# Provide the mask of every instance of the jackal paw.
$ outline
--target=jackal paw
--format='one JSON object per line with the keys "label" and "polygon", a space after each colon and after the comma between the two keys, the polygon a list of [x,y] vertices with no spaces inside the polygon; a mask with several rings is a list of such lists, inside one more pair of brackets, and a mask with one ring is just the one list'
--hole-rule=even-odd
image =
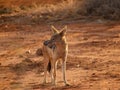
{"label": "jackal paw", "polygon": [[56,84],[55,82],[51,82],[51,83],[54,87]]}
{"label": "jackal paw", "polygon": [[70,84],[66,83],[65,86],[70,86]]}
{"label": "jackal paw", "polygon": [[67,82],[63,82],[65,83],[65,86],[69,86],[71,85]]}
{"label": "jackal paw", "polygon": [[43,85],[46,84],[46,81],[43,81],[42,85],[43,83]]}

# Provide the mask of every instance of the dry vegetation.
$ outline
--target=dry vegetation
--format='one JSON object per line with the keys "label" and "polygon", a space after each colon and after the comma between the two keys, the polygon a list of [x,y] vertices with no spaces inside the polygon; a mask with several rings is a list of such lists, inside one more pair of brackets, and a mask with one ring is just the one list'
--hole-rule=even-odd
{"label": "dry vegetation", "polygon": [[85,7],[83,9],[85,14],[90,15],[97,16],[107,19],[114,19],[115,20],[120,19],[120,0],[85,0],[85,2],[83,6]]}
{"label": "dry vegetation", "polygon": [[7,14],[23,12],[27,11],[27,13],[30,12],[33,14],[35,14],[39,17],[41,17],[41,15],[46,18],[50,18],[52,17],[65,19],[63,18],[72,18],[84,16],[92,16],[93,18],[95,17],[107,19],[118,20],[120,17],[120,1],[118,0],[44,0],[46,1],[39,0],[28,2],[30,1],[18,1],[20,2],[14,1],[13,2],[7,1],[10,3],[5,4],[5,0],[4,1],[0,1],[0,14]]}
{"label": "dry vegetation", "polygon": [[39,6],[39,5],[50,4],[56,4],[61,2],[63,0],[18,0],[20,1],[16,0],[0,0],[0,14],[4,14],[8,13],[9,14],[15,12],[20,12],[24,10],[28,10]]}

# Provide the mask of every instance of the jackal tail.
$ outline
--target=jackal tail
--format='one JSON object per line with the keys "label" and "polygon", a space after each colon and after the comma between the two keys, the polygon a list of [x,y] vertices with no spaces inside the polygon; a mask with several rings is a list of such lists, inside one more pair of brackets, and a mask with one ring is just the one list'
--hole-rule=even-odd
{"label": "jackal tail", "polygon": [[48,72],[50,73],[51,69],[51,64],[50,59],[47,67]]}

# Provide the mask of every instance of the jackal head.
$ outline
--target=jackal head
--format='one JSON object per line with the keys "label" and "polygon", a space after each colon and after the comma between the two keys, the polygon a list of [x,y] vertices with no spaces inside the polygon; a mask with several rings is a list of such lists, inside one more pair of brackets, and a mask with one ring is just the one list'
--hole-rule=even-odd
{"label": "jackal head", "polygon": [[67,29],[67,26],[66,26],[60,30],[57,29],[53,26],[51,26],[51,29],[53,33],[52,37],[51,35],[50,43],[54,43],[54,44],[63,40],[65,37]]}
{"label": "jackal head", "polygon": [[50,39],[50,40],[45,41],[44,44],[44,45],[49,47],[50,48],[55,48],[56,47],[56,43],[63,41],[64,41],[65,36],[66,34],[67,26],[66,26],[62,29],[60,31],[58,30],[53,26],[51,26],[52,33],[53,33]]}

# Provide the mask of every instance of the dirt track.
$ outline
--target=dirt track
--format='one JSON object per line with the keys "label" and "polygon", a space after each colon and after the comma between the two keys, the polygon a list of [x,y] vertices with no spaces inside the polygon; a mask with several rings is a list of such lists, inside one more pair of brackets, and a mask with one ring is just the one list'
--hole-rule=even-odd
{"label": "dirt track", "polygon": [[[67,40],[69,44],[69,51],[67,63],[67,79],[70,84],[70,86],[64,86],[63,82],[62,81],[62,75],[61,71],[60,64],[58,65],[57,80],[57,86],[51,86],[49,82],[50,82],[50,78],[48,78],[48,84],[44,86],[42,84],[43,74],[43,70],[42,57],[39,57],[35,55],[36,50],[41,47],[43,41],[49,38],[51,33],[50,26],[51,25],[43,24],[35,24],[37,25],[25,24],[5,23],[1,23],[0,28],[0,90],[55,90],[65,90],[63,89],[70,90],[120,90],[120,26],[117,22],[117,24],[113,23],[109,24],[103,21],[103,22],[96,21],[93,21],[89,22],[85,22],[69,23],[68,26],[67,36]],[[55,26],[59,28],[62,28],[64,24],[56,24]],[[30,50],[30,53],[27,53],[28,50]]]}

